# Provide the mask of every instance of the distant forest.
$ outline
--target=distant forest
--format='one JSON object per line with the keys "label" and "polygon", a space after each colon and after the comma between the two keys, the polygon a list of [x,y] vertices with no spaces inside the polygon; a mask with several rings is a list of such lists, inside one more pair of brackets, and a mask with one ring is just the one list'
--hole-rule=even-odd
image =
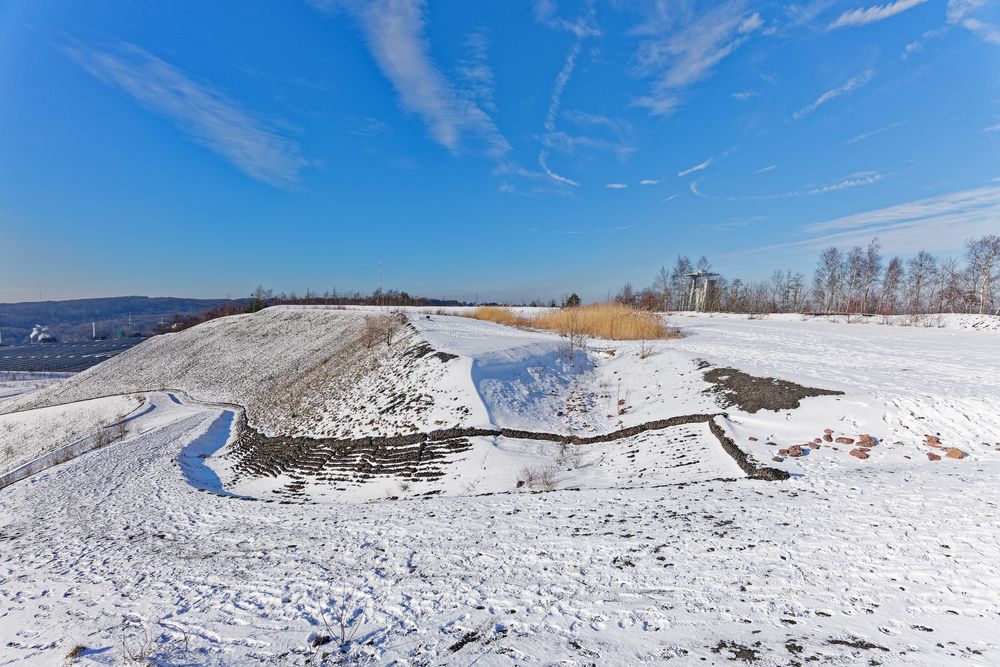
{"label": "distant forest", "polygon": [[[846,251],[831,246],[821,253],[811,277],[785,270],[775,270],[770,279],[756,282],[718,276],[705,310],[754,314],[810,312],[819,313],[879,315],[957,313],[1000,314],[1000,300],[995,289],[1000,280],[1000,236],[989,235],[966,241],[963,259],[951,257],[942,258],[923,251],[905,260],[895,255],[887,259],[877,237],[865,247],[855,246]],[[690,280],[688,274],[699,271],[711,272],[712,266],[705,256],[693,263],[688,257],[680,256],[671,269],[661,268],[651,286],[638,290],[626,283],[613,297],[615,301],[648,310],[689,310]]]}

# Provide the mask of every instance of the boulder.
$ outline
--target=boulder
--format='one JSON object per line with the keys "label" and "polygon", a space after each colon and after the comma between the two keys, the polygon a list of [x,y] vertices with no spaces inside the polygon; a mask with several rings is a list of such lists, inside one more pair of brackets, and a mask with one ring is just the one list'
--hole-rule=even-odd
{"label": "boulder", "polygon": [[941,456],[932,452],[927,452],[927,456],[930,461],[937,461],[941,460]]}
{"label": "boulder", "polygon": [[949,448],[945,451],[945,455],[949,458],[958,459],[964,459],[967,455],[964,451],[957,448]]}
{"label": "boulder", "polygon": [[847,445],[854,444],[854,439],[847,437],[839,437],[834,440],[838,443]]}
{"label": "boulder", "polygon": [[798,445],[793,445],[787,449],[787,455],[791,457],[801,457],[804,453],[802,446]]}
{"label": "boulder", "polygon": [[751,437],[748,437],[748,440],[752,442],[757,442],[758,440],[758,438],[753,436],[749,436]]}
{"label": "boulder", "polygon": [[833,440],[832,435],[828,433],[827,433],[823,435],[823,440],[827,442],[832,442]]}
{"label": "boulder", "polygon": [[824,433],[827,434],[831,434],[835,431],[832,429],[826,428],[828,429],[824,429]]}
{"label": "boulder", "polygon": [[869,456],[867,452],[863,449],[857,448],[849,452],[850,455],[863,460],[868,458]]}

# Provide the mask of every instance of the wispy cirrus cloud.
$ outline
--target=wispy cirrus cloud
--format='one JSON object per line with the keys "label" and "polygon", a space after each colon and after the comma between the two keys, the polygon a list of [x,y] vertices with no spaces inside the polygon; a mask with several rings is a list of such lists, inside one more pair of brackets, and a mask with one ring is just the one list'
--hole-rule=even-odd
{"label": "wispy cirrus cloud", "polygon": [[[419,116],[425,123],[432,138],[452,153],[461,153],[470,143],[489,157],[500,159],[510,151],[511,147],[490,116],[477,104],[473,94],[460,89],[442,73],[430,55],[430,44],[424,33],[426,18],[426,1],[420,0],[309,0],[311,5],[320,10],[332,13],[343,11],[356,22],[378,67],[395,88],[404,109]],[[475,82],[473,89],[481,92],[486,73],[482,61],[475,62]]]}
{"label": "wispy cirrus cloud", "polygon": [[830,24],[829,29],[836,29],[846,27],[861,26],[885,20],[919,5],[923,4],[928,0],[896,0],[894,2],[846,11]]}
{"label": "wispy cirrus cloud", "polygon": [[488,62],[490,40],[488,32],[484,29],[480,29],[467,36],[464,43],[467,50],[467,55],[459,64],[456,71],[458,76],[475,100],[484,110],[492,112],[497,110],[494,98],[494,73]]}
{"label": "wispy cirrus cloud", "polygon": [[863,141],[887,131],[904,125],[907,121],[899,121],[889,125],[867,132],[856,135],[843,142],[843,145],[849,145]]}
{"label": "wispy cirrus cloud", "polygon": [[701,171],[709,167],[713,162],[715,158],[710,158],[700,163],[682,171],[678,172],[678,177],[683,177],[695,172]]}
{"label": "wispy cirrus cloud", "polygon": [[982,17],[983,10],[991,5],[985,0],[948,0],[947,11],[947,22],[951,25],[957,25],[965,28],[985,42],[996,45],[1000,45],[1000,26],[989,22]]}
{"label": "wispy cirrus cloud", "polygon": [[[565,132],[557,131],[556,125],[564,91],[572,76],[585,38],[601,34],[593,21],[593,2],[588,2],[578,18],[572,20],[560,18],[556,13],[556,6],[554,0],[535,0],[535,19],[540,23],[552,29],[566,31],[574,35],[575,39],[568,51],[562,67],[558,73],[552,87],[549,106],[543,126],[545,132],[539,137],[542,145],[538,157],[538,162],[546,174],[557,184],[578,187],[579,183],[554,171],[549,164],[550,153],[555,150],[570,154],[574,153],[577,148],[584,147],[606,149],[615,147],[609,142],[589,137],[572,136]],[[576,116],[579,122],[597,121],[598,116],[584,114]]]}
{"label": "wispy cirrus cloud", "polygon": [[769,172],[777,168],[778,165],[772,164],[758,169],[753,172],[755,174],[760,174]]}
{"label": "wispy cirrus cloud", "polygon": [[796,241],[747,250],[736,254],[745,254],[779,250],[800,249],[810,251],[832,245],[840,246],[861,245],[876,236],[886,245],[901,253],[915,252],[920,250],[943,251],[962,247],[967,239],[996,232],[996,222],[1000,217],[1000,186],[994,185],[946,194],[841,217],[805,226],[801,232],[809,237]]}
{"label": "wispy cirrus cloud", "polygon": [[196,80],[181,70],[133,44],[123,43],[106,50],[89,47],[77,41],[64,46],[65,50],[81,67],[100,81],[120,91],[144,107],[170,120],[189,137],[218,155],[250,177],[273,186],[289,189],[297,184],[300,171],[312,163],[302,155],[298,142],[277,126],[239,104],[208,83]]}
{"label": "wispy cirrus cloud", "polygon": [[826,194],[876,184],[889,177],[885,174],[874,171],[860,171],[829,183],[815,185],[794,191],[768,195],[752,195],[740,197],[728,197],[732,201],[751,201],[755,200],[762,201],[812,196]]}
{"label": "wispy cirrus cloud", "polygon": [[634,101],[635,105],[646,108],[652,115],[666,115],[674,111],[682,102],[683,92],[690,86],[708,77],[719,63],[737,49],[755,32],[763,26],[763,20],[758,13],[746,10],[744,2],[737,0],[722,5],[700,15],[693,12],[685,5],[676,6],[665,2],[651,3],[642,24],[633,29],[632,33],[642,37],[636,56],[638,74],[655,78],[652,91]]}
{"label": "wispy cirrus cloud", "polygon": [[618,190],[626,189],[628,186],[628,184],[615,182],[616,183],[608,183],[605,187],[609,189]]}
{"label": "wispy cirrus cloud", "polygon": [[643,179],[640,181],[640,185],[655,185],[659,183],[659,180],[655,179]]}
{"label": "wispy cirrus cloud", "polygon": [[573,19],[567,19],[560,17],[557,13],[557,5],[555,0],[535,0],[533,8],[536,21],[541,24],[552,29],[566,31],[581,39],[587,37],[600,36],[601,32],[595,22],[592,10],[592,2],[589,2],[587,8],[577,17]]}
{"label": "wispy cirrus cloud", "polygon": [[811,103],[800,109],[793,114],[793,119],[798,120],[812,113],[817,109],[834,99],[862,87],[871,81],[874,76],[874,70],[868,69],[860,74],[850,79],[841,85],[823,93],[815,100]]}

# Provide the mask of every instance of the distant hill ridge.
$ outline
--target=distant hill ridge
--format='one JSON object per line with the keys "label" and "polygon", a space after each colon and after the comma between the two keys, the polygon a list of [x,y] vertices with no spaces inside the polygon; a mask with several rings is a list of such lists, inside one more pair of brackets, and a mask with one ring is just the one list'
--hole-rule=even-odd
{"label": "distant hill ridge", "polygon": [[114,336],[117,330],[123,335],[138,334],[150,334],[161,320],[170,323],[175,315],[183,317],[217,308],[227,303],[238,305],[246,303],[249,299],[203,299],[172,297],[124,296],[53,301],[0,303],[0,332],[4,344],[26,343],[34,324],[48,325],[50,332],[60,340],[68,342],[90,339],[92,335],[92,323],[96,324],[98,336]]}

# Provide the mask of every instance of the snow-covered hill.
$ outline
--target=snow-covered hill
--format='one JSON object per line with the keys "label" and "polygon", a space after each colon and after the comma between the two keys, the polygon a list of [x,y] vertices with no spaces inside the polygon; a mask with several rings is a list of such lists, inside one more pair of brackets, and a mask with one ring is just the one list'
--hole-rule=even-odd
{"label": "snow-covered hill", "polygon": [[[796,319],[675,316],[686,337],[654,343],[593,341],[570,357],[564,338],[457,317],[413,311],[391,346],[364,344],[365,317],[379,313],[370,309],[281,308],[215,322],[153,340],[83,374],[0,404],[1,420],[48,425],[56,414],[92,404],[36,406],[143,390],[150,402],[126,439],[0,490],[0,664],[57,664],[77,644],[82,664],[109,664],[141,651],[158,664],[259,665],[302,664],[730,664],[993,664],[1000,661],[995,625],[1000,617],[1000,494],[1000,334],[956,328],[890,327]],[[785,469],[792,477],[778,483],[749,479],[708,425],[713,424],[756,462]],[[601,440],[613,432],[671,417],[724,413],[716,418]],[[238,403],[264,433],[247,441]],[[266,450],[256,473],[247,453]]]}

